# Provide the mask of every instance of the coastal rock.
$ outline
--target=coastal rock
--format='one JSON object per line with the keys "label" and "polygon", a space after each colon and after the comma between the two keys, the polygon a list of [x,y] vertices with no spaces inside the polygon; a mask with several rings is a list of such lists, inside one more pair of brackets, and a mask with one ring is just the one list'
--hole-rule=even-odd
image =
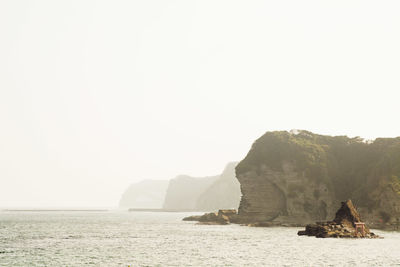
{"label": "coastal rock", "polygon": [[346,202],[341,202],[341,206],[337,212],[333,221],[337,224],[344,225],[350,227],[354,227],[356,222],[362,222],[359,214],[353,204],[351,200],[347,200]]}
{"label": "coastal rock", "polygon": [[184,221],[199,221],[201,219],[202,215],[192,215],[194,216],[189,216],[182,219]]}
{"label": "coastal rock", "polygon": [[359,214],[355,208],[351,200],[347,201],[342,203],[341,207],[336,213],[336,215],[333,221],[322,222],[318,222],[314,224],[308,224],[304,231],[299,231],[297,235],[301,235],[314,236],[320,238],[326,238],[330,237],[337,238],[378,238],[380,237],[371,232],[367,226],[363,225],[363,231],[356,231],[356,223],[362,223],[361,218]]}
{"label": "coastal rock", "polygon": [[400,209],[400,138],[379,138],[373,141],[365,141],[359,137],[351,138],[344,136],[332,136],[320,135],[301,130],[289,132],[284,131],[274,132],[268,132],[256,140],[248,154],[236,167],[236,175],[241,187],[242,196],[238,212],[238,221],[243,224],[266,224],[270,222],[284,224],[300,224],[304,225],[334,217],[339,201],[343,199],[352,199],[364,216],[366,223],[376,228],[390,229],[395,226],[399,227]]}
{"label": "coastal rock", "polygon": [[205,213],[204,215],[198,216],[191,216],[183,218],[183,221],[198,221],[200,225],[201,224],[212,224],[225,225],[235,221],[237,214],[236,210],[220,210],[217,212]]}

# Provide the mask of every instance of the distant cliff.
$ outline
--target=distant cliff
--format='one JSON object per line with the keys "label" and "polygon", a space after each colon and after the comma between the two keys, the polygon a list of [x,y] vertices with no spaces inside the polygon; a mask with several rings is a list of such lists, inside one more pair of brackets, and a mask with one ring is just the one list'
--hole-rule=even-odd
{"label": "distant cliff", "polygon": [[158,209],[162,208],[164,201],[169,181],[167,180],[143,180],[143,181],[133,184],[124,192],[119,203],[119,206],[125,208],[139,208]]}
{"label": "distant cliff", "polygon": [[237,163],[229,163],[226,167],[221,175],[200,178],[196,178],[188,176],[179,176],[171,180],[168,189],[163,208],[170,210],[182,210],[205,211],[215,211],[219,209],[237,208],[239,204],[241,195],[240,190],[240,185],[235,176],[235,167]]}
{"label": "distant cliff", "polygon": [[208,188],[201,194],[197,201],[196,210],[207,211],[215,211],[221,209],[238,209],[241,197],[240,184],[236,177],[235,172],[235,168],[238,162],[230,162],[225,168],[223,172],[217,180]]}
{"label": "distant cliff", "polygon": [[371,225],[394,224],[400,216],[400,138],[379,138],[372,142],[366,142],[359,138],[351,138],[344,136],[324,136],[305,131],[287,132],[268,132],[256,140],[248,154],[236,167],[236,175],[241,185],[242,197],[239,209],[239,215],[241,220],[253,222],[260,221],[275,221],[305,223],[332,218],[340,202],[347,199],[352,199],[362,215]]}
{"label": "distant cliff", "polygon": [[196,211],[197,201],[201,194],[217,180],[220,176],[214,176],[199,178],[201,177],[193,177],[185,175],[180,175],[175,178],[170,180],[165,199],[164,203],[163,208],[169,210],[191,210]]}

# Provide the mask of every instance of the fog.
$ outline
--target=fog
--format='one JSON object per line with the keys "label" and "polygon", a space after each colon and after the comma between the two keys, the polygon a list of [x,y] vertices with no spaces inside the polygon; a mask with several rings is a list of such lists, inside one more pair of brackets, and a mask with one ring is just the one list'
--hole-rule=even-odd
{"label": "fog", "polygon": [[160,1],[22,1],[2,0],[0,8],[0,207],[87,207],[116,206],[122,193],[131,183],[146,179],[170,179],[179,174],[204,176],[219,174],[227,162],[243,159],[255,139],[270,130],[306,129],[320,134],[359,136],[369,139],[399,136],[400,40],[400,1]]}

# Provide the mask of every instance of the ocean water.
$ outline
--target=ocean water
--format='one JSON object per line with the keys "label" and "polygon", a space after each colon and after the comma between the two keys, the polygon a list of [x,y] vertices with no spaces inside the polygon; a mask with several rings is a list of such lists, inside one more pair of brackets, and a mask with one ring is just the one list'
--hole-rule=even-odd
{"label": "ocean water", "polygon": [[0,211],[0,266],[163,266],[400,266],[400,233],[375,231],[385,239],[318,239],[313,237],[297,236],[297,231],[301,228],[256,228],[233,225],[222,226],[214,225],[197,225],[193,222],[184,222],[180,220],[189,214],[179,213],[124,212],[120,211],[98,212],[12,212]]}

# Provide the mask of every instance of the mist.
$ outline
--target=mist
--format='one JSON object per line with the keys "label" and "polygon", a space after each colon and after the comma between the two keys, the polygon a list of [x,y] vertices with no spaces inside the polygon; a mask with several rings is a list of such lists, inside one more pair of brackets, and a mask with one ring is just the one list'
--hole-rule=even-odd
{"label": "mist", "polygon": [[87,207],[116,206],[124,190],[132,183],[145,179],[170,179],[180,174],[207,176],[218,174],[227,162],[243,160],[255,140],[267,131],[279,130],[304,129],[322,134],[359,136],[369,139],[399,136],[400,126],[397,122],[400,66],[399,1],[351,1],[135,1],[6,1],[0,3],[0,207]]}

